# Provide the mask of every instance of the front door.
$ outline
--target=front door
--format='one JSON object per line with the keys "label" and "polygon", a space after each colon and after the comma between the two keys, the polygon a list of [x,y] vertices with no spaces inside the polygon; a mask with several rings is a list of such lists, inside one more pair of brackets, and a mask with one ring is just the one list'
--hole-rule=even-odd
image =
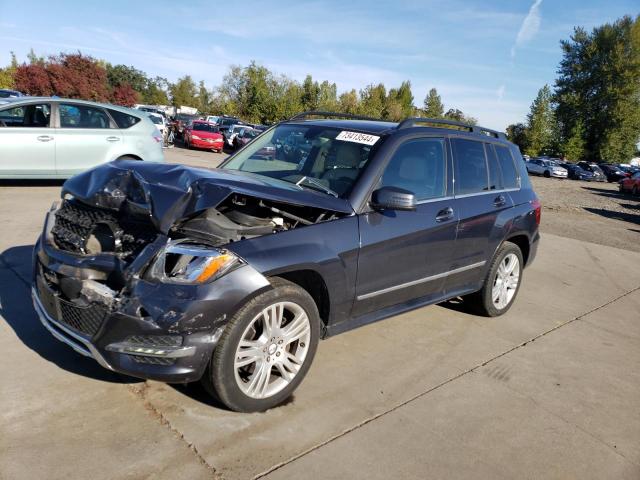
{"label": "front door", "polygon": [[415,211],[368,211],[359,216],[361,244],[359,256],[355,303],[352,315],[357,316],[422,297],[436,297],[440,295],[443,283],[451,264],[454,248],[458,215],[454,208],[453,199],[448,194],[448,162],[444,139],[436,137],[419,137],[407,140],[398,147],[388,163],[377,187],[392,186],[405,189],[414,193],[418,204]]}
{"label": "front door", "polygon": [[47,103],[33,103],[14,107],[6,106],[0,110],[0,176],[29,177],[29,176],[38,177],[55,174],[55,146],[56,138],[54,129],[50,127],[51,113],[51,105]]}

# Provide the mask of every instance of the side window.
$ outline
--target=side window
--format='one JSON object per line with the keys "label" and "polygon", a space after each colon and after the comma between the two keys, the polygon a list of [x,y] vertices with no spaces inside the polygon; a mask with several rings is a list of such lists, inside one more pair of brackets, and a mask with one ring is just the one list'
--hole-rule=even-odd
{"label": "side window", "polygon": [[485,146],[485,151],[487,158],[489,181],[489,190],[500,190],[504,188],[502,175],[501,172],[497,157],[492,145],[487,143]]}
{"label": "side window", "polygon": [[508,148],[498,145],[494,145],[495,150],[502,175],[503,184],[503,188],[510,189],[519,187],[518,176],[514,160]]}
{"label": "side window", "polygon": [[31,104],[11,108],[0,111],[0,127],[21,127],[46,128],[50,126],[50,114],[51,110],[49,104]]}
{"label": "side window", "polygon": [[110,128],[110,121],[108,116],[102,109],[84,105],[78,105],[59,103],[60,126],[63,128],[77,128],[100,129],[106,129]]}
{"label": "side window", "polygon": [[109,109],[109,113],[116,123],[119,129],[124,129],[128,128],[138,123],[141,119],[138,117],[131,115],[115,110]]}
{"label": "side window", "polygon": [[488,191],[488,178],[487,163],[483,143],[478,141],[457,138],[453,138],[452,142],[456,167],[455,186],[455,191],[456,195],[470,194]]}
{"label": "side window", "polygon": [[443,197],[446,189],[446,163],[444,151],[444,139],[438,138],[422,138],[407,141],[398,148],[389,162],[381,179],[380,186],[392,186],[402,188],[414,193],[417,201]]}

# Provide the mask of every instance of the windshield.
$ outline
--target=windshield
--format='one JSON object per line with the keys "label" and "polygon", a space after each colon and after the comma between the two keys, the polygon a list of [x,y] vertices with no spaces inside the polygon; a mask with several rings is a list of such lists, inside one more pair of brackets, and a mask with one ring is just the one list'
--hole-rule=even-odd
{"label": "windshield", "polygon": [[193,123],[193,130],[196,131],[202,131],[207,132],[218,133],[218,128],[215,126],[210,124],[204,123]]}
{"label": "windshield", "polygon": [[371,157],[374,149],[382,140],[377,136],[345,131],[318,125],[300,125],[284,124],[268,130],[231,158],[221,168],[253,173],[297,184],[301,188],[311,189],[337,195],[344,198],[350,191]]}

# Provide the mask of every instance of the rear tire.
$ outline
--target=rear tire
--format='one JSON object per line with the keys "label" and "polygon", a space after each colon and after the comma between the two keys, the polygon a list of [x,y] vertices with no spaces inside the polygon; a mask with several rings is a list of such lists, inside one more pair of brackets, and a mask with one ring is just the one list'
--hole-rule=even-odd
{"label": "rear tire", "polygon": [[283,279],[275,278],[270,280],[273,288],[255,297],[240,308],[227,325],[212,356],[209,366],[201,381],[206,390],[230,409],[239,412],[250,412],[263,411],[276,406],[289,398],[301,382],[311,366],[317,347],[320,335],[320,319],[315,302],[304,289]]}
{"label": "rear tire", "polygon": [[638,196],[640,193],[639,193],[637,185],[634,185],[631,192],[633,196]]}
{"label": "rear tire", "polygon": [[481,290],[465,297],[465,301],[473,310],[482,315],[492,317],[500,316],[508,311],[514,302],[522,282],[522,276],[524,263],[522,253],[518,246],[510,242],[504,242],[495,254],[485,278]]}

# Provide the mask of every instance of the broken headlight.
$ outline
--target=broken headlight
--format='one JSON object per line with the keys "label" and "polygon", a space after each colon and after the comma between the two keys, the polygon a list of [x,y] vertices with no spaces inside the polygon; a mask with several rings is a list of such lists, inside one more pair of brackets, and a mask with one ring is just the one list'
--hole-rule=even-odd
{"label": "broken headlight", "polygon": [[148,278],[166,283],[187,284],[200,284],[209,282],[223,275],[235,266],[242,262],[238,257],[228,251],[204,245],[190,243],[184,240],[171,242],[164,247],[152,264],[147,274]]}

